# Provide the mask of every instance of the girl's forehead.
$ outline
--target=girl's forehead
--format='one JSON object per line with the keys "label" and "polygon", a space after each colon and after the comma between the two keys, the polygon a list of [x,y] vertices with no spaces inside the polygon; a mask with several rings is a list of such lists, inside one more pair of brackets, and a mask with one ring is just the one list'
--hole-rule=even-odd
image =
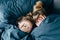
{"label": "girl's forehead", "polygon": [[20,22],[25,23],[31,23],[31,21],[27,20],[23,20]]}
{"label": "girl's forehead", "polygon": [[28,20],[23,20],[21,23],[21,24],[32,25],[32,23]]}

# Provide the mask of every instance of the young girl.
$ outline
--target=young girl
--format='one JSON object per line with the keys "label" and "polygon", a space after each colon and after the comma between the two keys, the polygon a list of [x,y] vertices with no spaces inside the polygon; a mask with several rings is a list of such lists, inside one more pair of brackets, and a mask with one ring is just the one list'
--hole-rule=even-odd
{"label": "young girl", "polygon": [[17,25],[19,29],[23,31],[28,33],[35,27],[36,27],[34,20],[30,17],[28,16],[21,16],[23,17],[19,17],[17,21]]}

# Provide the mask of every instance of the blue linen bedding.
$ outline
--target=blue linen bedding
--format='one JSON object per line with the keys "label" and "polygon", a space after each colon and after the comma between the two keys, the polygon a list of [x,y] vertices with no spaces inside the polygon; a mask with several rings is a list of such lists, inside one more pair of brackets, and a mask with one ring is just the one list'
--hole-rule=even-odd
{"label": "blue linen bedding", "polygon": [[[27,34],[27,33],[23,32],[20,30],[14,27],[16,27],[15,24],[18,17],[23,16],[23,15],[26,15],[28,12],[32,11],[33,6],[37,0],[0,0],[0,40],[18,40]],[[45,9],[47,10],[49,7],[48,7],[50,5],[51,6],[51,4],[50,4],[52,0],[49,1],[49,0],[47,0],[45,1],[45,0],[42,0],[44,3],[46,3],[45,7],[46,6]],[[18,33],[21,33],[21,34],[18,34]],[[47,4],[46,2],[48,2]],[[47,5],[49,5],[47,6]],[[46,8],[47,7],[47,9]],[[16,33],[14,34],[14,33]],[[11,36],[11,35],[13,35]],[[15,35],[17,35],[15,36]],[[19,38],[19,37],[21,37]],[[11,39],[10,39],[11,38]],[[13,39],[14,38],[14,39]]]}

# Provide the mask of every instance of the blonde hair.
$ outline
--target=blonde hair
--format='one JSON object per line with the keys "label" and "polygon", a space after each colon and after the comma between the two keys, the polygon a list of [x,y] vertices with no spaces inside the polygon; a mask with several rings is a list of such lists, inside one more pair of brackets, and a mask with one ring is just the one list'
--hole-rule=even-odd
{"label": "blonde hair", "polygon": [[35,5],[34,4],[33,9],[32,16],[34,20],[41,14],[44,15],[46,13],[44,7],[43,9],[43,5],[42,1],[37,1]]}

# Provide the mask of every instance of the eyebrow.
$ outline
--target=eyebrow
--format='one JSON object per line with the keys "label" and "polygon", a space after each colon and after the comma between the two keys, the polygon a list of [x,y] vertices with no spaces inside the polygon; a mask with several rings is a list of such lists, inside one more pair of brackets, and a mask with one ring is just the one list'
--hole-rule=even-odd
{"label": "eyebrow", "polygon": [[25,23],[22,25],[25,27],[27,27]]}

